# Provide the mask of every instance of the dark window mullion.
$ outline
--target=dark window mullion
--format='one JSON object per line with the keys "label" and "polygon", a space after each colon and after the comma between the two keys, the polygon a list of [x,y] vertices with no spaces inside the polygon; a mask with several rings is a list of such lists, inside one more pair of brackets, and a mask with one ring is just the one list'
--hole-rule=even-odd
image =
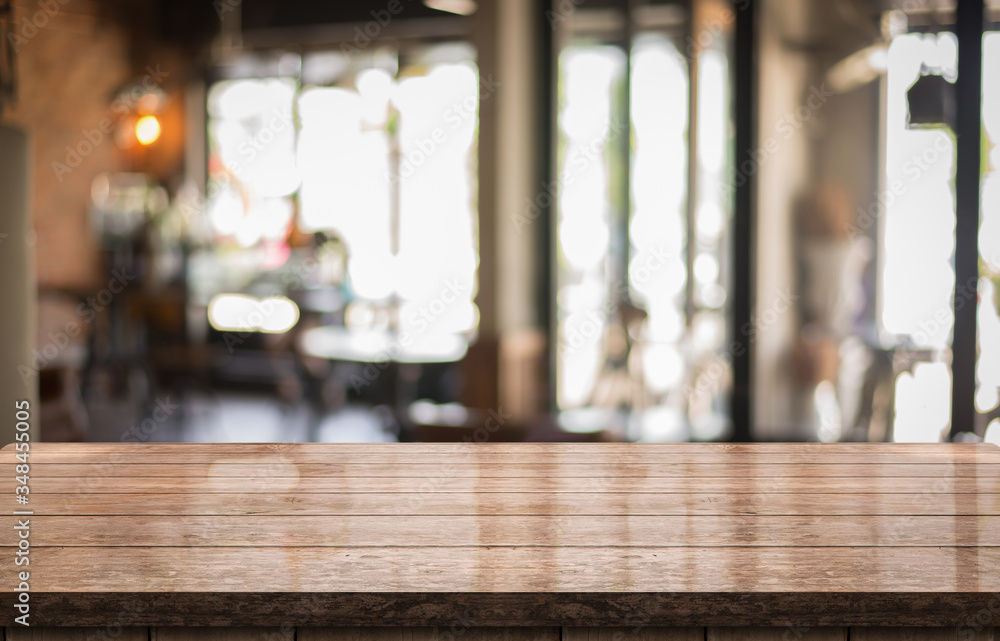
{"label": "dark window mullion", "polygon": [[748,442],[753,440],[753,387],[752,364],[753,347],[743,333],[743,328],[751,323],[754,298],[754,240],[755,232],[754,209],[755,175],[740,177],[740,166],[756,146],[756,17],[759,10],[759,0],[747,0],[745,6],[736,10],[734,68],[735,153],[732,167],[734,194],[732,317],[733,321],[730,335],[732,342],[744,345],[745,349],[742,353],[733,355],[733,385],[731,403],[733,430],[732,441]]}
{"label": "dark window mullion", "polygon": [[977,347],[977,296],[966,293],[968,283],[978,281],[981,155],[982,49],[984,22],[984,0],[958,0],[956,8],[956,33],[958,40],[958,76],[956,84],[956,167],[955,180],[956,202],[955,300],[964,299],[964,304],[955,306],[955,320],[953,336],[951,436],[975,429],[976,410],[974,402]]}

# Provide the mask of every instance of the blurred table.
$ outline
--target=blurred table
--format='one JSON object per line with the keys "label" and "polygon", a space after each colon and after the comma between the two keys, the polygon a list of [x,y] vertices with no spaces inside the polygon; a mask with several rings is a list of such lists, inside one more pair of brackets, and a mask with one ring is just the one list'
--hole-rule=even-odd
{"label": "blurred table", "polygon": [[392,362],[410,364],[424,364],[457,362],[465,356],[468,348],[468,340],[460,334],[435,334],[410,337],[390,331],[354,330],[341,327],[319,327],[304,331],[300,339],[300,348],[308,355],[321,358],[368,363]]}
{"label": "blurred table", "polygon": [[[389,372],[394,419],[399,428],[398,438],[406,442],[414,439],[414,431],[408,417],[408,408],[416,399],[416,384],[424,365],[456,362],[464,358],[468,350],[468,339],[460,334],[426,334],[414,336],[390,331],[354,330],[336,326],[323,326],[304,331],[299,339],[300,351],[309,356],[337,361],[376,364],[378,369],[368,367],[361,375],[352,377],[356,387],[360,384],[367,385],[380,375],[383,369]],[[310,429],[317,429],[317,424]],[[404,368],[401,376],[400,368]]]}

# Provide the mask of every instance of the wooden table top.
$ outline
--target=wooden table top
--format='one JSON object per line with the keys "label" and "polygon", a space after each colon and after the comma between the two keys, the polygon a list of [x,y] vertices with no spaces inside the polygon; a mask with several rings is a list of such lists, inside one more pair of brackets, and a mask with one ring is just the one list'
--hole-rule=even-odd
{"label": "wooden table top", "polygon": [[11,510],[30,510],[30,532],[30,566],[15,567],[18,530],[0,527],[3,559],[0,590],[6,625],[12,624],[18,572],[29,570],[32,625],[104,625],[116,615],[138,625],[446,625],[459,621],[473,625],[954,625],[1000,601],[1000,447],[978,444],[289,444],[31,444],[28,504],[16,505],[14,446],[2,448],[3,490]]}

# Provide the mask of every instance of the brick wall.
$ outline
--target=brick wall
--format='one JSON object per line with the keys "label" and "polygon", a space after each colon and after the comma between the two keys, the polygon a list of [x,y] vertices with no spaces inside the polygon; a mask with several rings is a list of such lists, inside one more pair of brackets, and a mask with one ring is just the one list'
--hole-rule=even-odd
{"label": "brick wall", "polygon": [[112,93],[131,78],[127,33],[107,13],[102,4],[88,0],[50,0],[41,4],[36,0],[14,0],[19,84],[17,105],[2,115],[4,121],[26,127],[32,135],[33,169],[32,208],[35,230],[38,283],[40,288],[84,288],[99,280],[94,242],[88,229],[87,212],[91,182],[99,172],[121,170],[125,160],[112,139],[103,139],[70,171],[58,177],[52,163],[67,163],[67,146],[76,147],[86,140],[82,131],[96,129],[103,118],[118,118],[111,110]]}

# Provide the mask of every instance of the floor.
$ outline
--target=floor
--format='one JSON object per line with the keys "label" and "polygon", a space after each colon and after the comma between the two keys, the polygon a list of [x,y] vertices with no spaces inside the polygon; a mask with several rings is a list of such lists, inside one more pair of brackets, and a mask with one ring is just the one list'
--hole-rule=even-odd
{"label": "floor", "polygon": [[390,416],[380,408],[348,405],[320,415],[304,403],[291,405],[267,395],[203,390],[190,391],[183,400],[168,395],[156,398],[145,409],[130,401],[88,402],[89,425],[87,429],[87,440],[93,442],[139,441],[144,442],[391,442],[396,440]]}

